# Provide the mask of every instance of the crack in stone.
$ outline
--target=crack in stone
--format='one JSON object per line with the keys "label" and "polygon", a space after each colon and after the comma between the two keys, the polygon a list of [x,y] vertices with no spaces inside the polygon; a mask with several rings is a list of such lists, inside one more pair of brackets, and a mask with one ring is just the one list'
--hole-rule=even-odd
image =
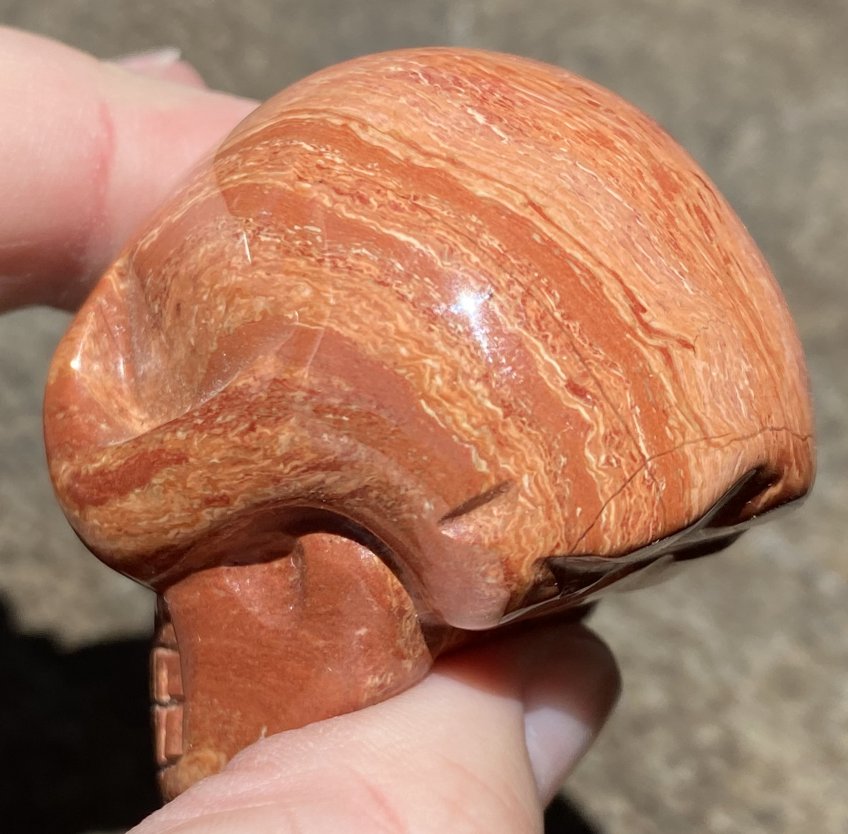
{"label": "crack in stone", "polygon": [[[775,427],[769,426],[745,435],[737,435],[733,433],[726,433],[715,435],[707,435],[690,440],[684,441],[672,448],[645,458],[644,463],[631,473],[624,481],[604,502],[592,520],[575,541],[568,554],[572,556],[580,543],[590,534],[609,505],[639,474],[647,469],[652,462],[671,454],[685,447],[722,439],[728,437],[733,439],[724,446],[756,438],[768,432],[776,433],[781,432],[788,433],[803,442],[809,440],[812,435],[799,433],[787,427]],[[654,484],[657,480],[653,479]]]}

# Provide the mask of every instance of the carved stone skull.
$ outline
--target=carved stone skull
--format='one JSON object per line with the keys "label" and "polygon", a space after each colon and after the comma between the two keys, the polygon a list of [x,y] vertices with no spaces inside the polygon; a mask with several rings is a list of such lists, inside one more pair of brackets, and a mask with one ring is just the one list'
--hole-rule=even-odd
{"label": "carved stone skull", "polygon": [[46,397],[46,435],[51,471],[63,509],[83,540],[101,560],[160,593],[160,621],[154,668],[158,752],[165,795],[173,796],[258,737],[376,702],[419,680],[437,654],[461,633],[586,602],[605,590],[645,581],[673,563],[723,547],[754,519],[807,493],[814,473],[810,407],[801,348],[779,290],[741,223],[693,161],[651,120],[607,91],[556,68],[505,55],[433,48],[371,56],[323,71],[283,91],[243,122],[122,253],[82,309],[55,356]]}

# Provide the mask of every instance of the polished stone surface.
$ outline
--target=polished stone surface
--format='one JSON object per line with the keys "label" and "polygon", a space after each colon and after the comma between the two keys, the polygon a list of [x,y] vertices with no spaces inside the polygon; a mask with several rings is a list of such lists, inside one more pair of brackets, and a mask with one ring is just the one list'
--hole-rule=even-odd
{"label": "polished stone surface", "polygon": [[[846,633],[845,507],[846,495],[845,391],[846,297],[839,265],[847,261],[844,138],[848,122],[843,92],[846,69],[839,34],[846,21],[841,4],[750,3],[743,8],[701,3],[570,4],[538,3],[529,17],[517,3],[420,3],[403,15],[398,4],[372,20],[364,6],[333,14],[334,4],[316,3],[287,15],[287,4],[245,3],[198,22],[200,4],[187,3],[163,18],[163,5],[68,3],[0,3],[0,20],[46,31],[105,55],[176,40],[215,83],[262,97],[304,73],[348,55],[413,43],[444,41],[512,50],[562,64],[617,90],[655,116],[695,155],[739,212],[771,263],[793,309],[810,361],[820,431],[821,465],[817,489],[803,511],[743,539],[729,554],[706,561],[670,584],[605,603],[595,621],[620,654],[625,674],[625,698],[605,737],[571,782],[571,793],[605,831],[844,831],[845,806],[846,647],[836,636]],[[84,557],[51,503],[40,466],[38,401],[48,355],[63,325],[51,314],[29,312],[2,321],[4,392],[2,515],[3,585],[19,631],[49,630],[69,646],[144,629],[147,601],[138,592]],[[272,5],[287,25],[274,29]]]}
{"label": "polished stone surface", "polygon": [[653,582],[672,565],[722,548],[755,519],[806,495],[815,470],[808,379],[794,325],[759,251],[705,174],[652,120],[606,90],[552,65],[487,51],[430,48],[382,53],[333,66],[292,85],[253,112],[143,226],[94,289],[54,355],[45,396],[45,442],[57,497],[80,538],[106,563],[159,592],[170,638],[159,654],[183,670],[176,704],[167,690],[155,712],[163,786],[170,797],[259,738],[381,700],[418,681],[444,639],[426,649],[422,632],[492,628],[507,619],[561,610],[619,587]]}

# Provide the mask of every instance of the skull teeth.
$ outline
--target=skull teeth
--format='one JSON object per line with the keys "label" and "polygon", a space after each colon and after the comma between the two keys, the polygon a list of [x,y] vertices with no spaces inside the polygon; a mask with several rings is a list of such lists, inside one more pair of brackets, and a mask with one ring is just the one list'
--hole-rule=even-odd
{"label": "skull teeth", "polygon": [[152,711],[154,728],[155,750],[157,763],[162,770],[177,762],[184,753],[183,725],[184,713],[184,692],[182,678],[180,657],[171,625],[167,623],[158,631],[157,642],[151,652],[151,686],[153,701]]}

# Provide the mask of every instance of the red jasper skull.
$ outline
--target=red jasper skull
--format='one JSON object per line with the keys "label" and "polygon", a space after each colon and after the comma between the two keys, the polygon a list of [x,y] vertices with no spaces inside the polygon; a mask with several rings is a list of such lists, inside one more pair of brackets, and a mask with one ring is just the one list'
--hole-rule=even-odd
{"label": "red jasper skull", "polygon": [[614,95],[562,70],[510,56],[436,48],[371,56],[323,71],[280,93],[243,122],[125,250],[92,294],[56,353],[46,397],[46,432],[52,477],[70,523],[101,560],[160,592],[162,620],[154,663],[160,760],[166,794],[173,795],[259,736],[377,701],[418,679],[458,629],[486,629],[520,616],[574,605],[679,560],[722,547],[756,516],[806,494],[812,479],[811,415],[801,349],[780,292],[745,229],[694,162],[653,122]]}

